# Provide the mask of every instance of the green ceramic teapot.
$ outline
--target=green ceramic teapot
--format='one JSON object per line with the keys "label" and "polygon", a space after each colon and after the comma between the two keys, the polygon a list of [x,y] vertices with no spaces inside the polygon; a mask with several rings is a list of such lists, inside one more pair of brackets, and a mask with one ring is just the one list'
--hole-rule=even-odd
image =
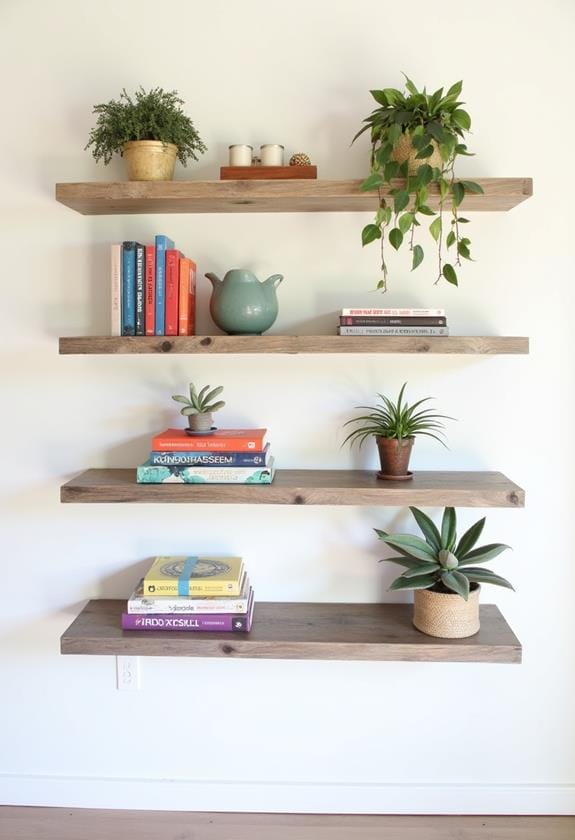
{"label": "green ceramic teapot", "polygon": [[211,317],[218,327],[230,335],[260,335],[272,326],[278,316],[278,305],[276,291],[284,276],[276,273],[261,283],[251,271],[244,269],[233,269],[226,273],[223,281],[216,275],[210,272],[205,275],[211,282],[213,288],[210,304]]}

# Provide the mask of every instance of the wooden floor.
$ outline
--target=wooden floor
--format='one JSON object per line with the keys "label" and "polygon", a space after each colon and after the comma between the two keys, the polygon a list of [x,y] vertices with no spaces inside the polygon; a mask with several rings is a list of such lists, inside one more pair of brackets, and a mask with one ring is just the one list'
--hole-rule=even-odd
{"label": "wooden floor", "polygon": [[232,814],[10,807],[0,807],[0,840],[529,840],[572,840],[575,836],[575,817],[435,816],[367,816]]}

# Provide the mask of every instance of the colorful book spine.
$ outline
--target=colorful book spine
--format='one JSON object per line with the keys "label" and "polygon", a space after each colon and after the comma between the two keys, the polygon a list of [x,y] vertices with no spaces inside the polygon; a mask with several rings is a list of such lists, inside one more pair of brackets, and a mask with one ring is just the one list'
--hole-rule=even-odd
{"label": "colorful book spine", "polygon": [[343,308],[341,311],[341,316],[372,316],[417,317],[446,316],[445,309],[441,308]]}
{"label": "colorful book spine", "polygon": [[145,288],[144,265],[144,246],[136,242],[135,253],[135,278],[136,300],[136,314],[135,335],[140,336],[145,335]]}
{"label": "colorful book spine", "polygon": [[244,614],[248,612],[249,602],[252,596],[252,590],[248,583],[243,585],[241,596],[209,596],[190,598],[183,596],[144,597],[143,592],[143,580],[127,603],[127,613],[137,615],[158,614],[162,615],[169,614]]}
{"label": "colorful book spine", "polygon": [[155,303],[156,296],[155,281],[156,261],[155,246],[149,244],[145,249],[145,336],[155,336]]}
{"label": "colorful book spine", "polygon": [[254,607],[252,602],[250,611],[245,615],[227,614],[215,614],[176,615],[160,614],[137,615],[123,612],[122,617],[122,630],[129,630],[205,632],[249,632],[252,628]]}
{"label": "colorful book spine", "polygon": [[338,333],[342,336],[402,336],[406,337],[449,336],[449,329],[444,327],[353,327],[341,326]]}
{"label": "colorful book spine", "polygon": [[123,244],[122,255],[122,335],[127,336],[135,336],[136,320],[136,305],[135,270],[136,266],[135,255],[136,242],[126,240]]}
{"label": "colorful book spine", "polygon": [[191,598],[202,596],[240,596],[245,576],[242,558],[204,557],[191,555],[184,557],[157,557],[143,579],[143,592],[147,597],[160,598],[177,596]]}
{"label": "colorful book spine", "polygon": [[148,462],[138,466],[136,472],[137,483],[146,484],[176,483],[183,484],[255,484],[262,485],[271,484],[274,474],[274,461],[273,456],[266,467],[239,467],[155,466]]}
{"label": "colorful book spine", "polygon": [[111,245],[111,336],[118,336],[122,335],[122,309],[121,305],[122,293],[122,245],[119,243]]}
{"label": "colorful book spine", "polygon": [[238,430],[218,430],[211,435],[203,436],[188,436],[183,429],[169,429],[152,437],[151,451],[204,452],[212,451],[219,452],[264,452],[264,446],[263,439],[266,433],[266,429],[259,429],[242,431]]}
{"label": "colorful book spine", "polygon": [[196,265],[194,261],[188,258],[182,257],[180,261],[179,290],[178,325],[178,334],[183,336],[190,335],[195,335],[195,297],[196,275]]}
{"label": "colorful book spine", "polygon": [[165,325],[164,334],[170,336],[178,335],[179,285],[179,274],[180,276],[179,264],[181,255],[179,251],[175,249],[168,249],[166,252],[166,294],[165,317]]}
{"label": "colorful book spine", "polygon": [[165,323],[165,306],[166,302],[165,295],[166,291],[165,284],[166,277],[165,273],[166,265],[166,251],[174,248],[174,242],[164,235],[157,235],[155,239],[156,263],[156,291],[155,314],[155,335],[164,335]]}
{"label": "colorful book spine", "polygon": [[385,316],[340,316],[340,325],[345,326],[401,326],[405,327],[422,326],[429,327],[433,326],[438,327],[447,327],[446,316],[432,317],[411,317],[405,316],[401,317]]}
{"label": "colorful book spine", "polygon": [[268,463],[269,451],[269,444],[267,444],[263,452],[229,452],[224,453],[218,452],[209,453],[201,452],[168,452],[156,451],[150,453],[150,464],[156,466],[183,466],[222,467],[245,467],[264,466]]}

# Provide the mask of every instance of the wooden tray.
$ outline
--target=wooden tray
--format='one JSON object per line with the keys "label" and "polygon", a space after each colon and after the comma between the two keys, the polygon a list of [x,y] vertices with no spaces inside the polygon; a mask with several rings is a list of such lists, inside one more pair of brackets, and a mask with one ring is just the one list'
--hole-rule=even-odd
{"label": "wooden tray", "polygon": [[317,179],[317,168],[315,165],[281,166],[268,166],[252,165],[250,166],[225,166],[220,168],[220,180],[265,180],[288,179]]}

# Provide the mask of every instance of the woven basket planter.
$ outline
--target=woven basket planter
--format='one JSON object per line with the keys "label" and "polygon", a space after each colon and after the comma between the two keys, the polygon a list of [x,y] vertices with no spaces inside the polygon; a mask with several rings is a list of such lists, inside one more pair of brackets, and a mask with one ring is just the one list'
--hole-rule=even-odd
{"label": "woven basket planter", "polygon": [[415,159],[418,151],[413,147],[409,133],[403,133],[399,139],[393,151],[391,156],[393,160],[401,164],[406,160],[408,161],[408,175],[414,175],[417,171],[418,167],[424,164],[428,164],[433,167],[438,167],[441,169],[443,165],[437,142],[433,140],[434,151],[430,157],[426,159]]}
{"label": "woven basket planter", "polygon": [[413,623],[416,628],[427,635],[442,638],[465,638],[475,634],[480,630],[479,613],[479,598],[481,586],[477,585],[476,589],[471,589],[467,602],[460,595],[435,592],[428,589],[416,590],[414,596],[414,608]]}
{"label": "woven basket planter", "polygon": [[123,148],[123,156],[126,162],[128,178],[131,181],[172,180],[174,172],[177,150],[177,146],[173,144],[165,144],[160,141],[146,140],[144,141],[132,141],[125,144]]}

